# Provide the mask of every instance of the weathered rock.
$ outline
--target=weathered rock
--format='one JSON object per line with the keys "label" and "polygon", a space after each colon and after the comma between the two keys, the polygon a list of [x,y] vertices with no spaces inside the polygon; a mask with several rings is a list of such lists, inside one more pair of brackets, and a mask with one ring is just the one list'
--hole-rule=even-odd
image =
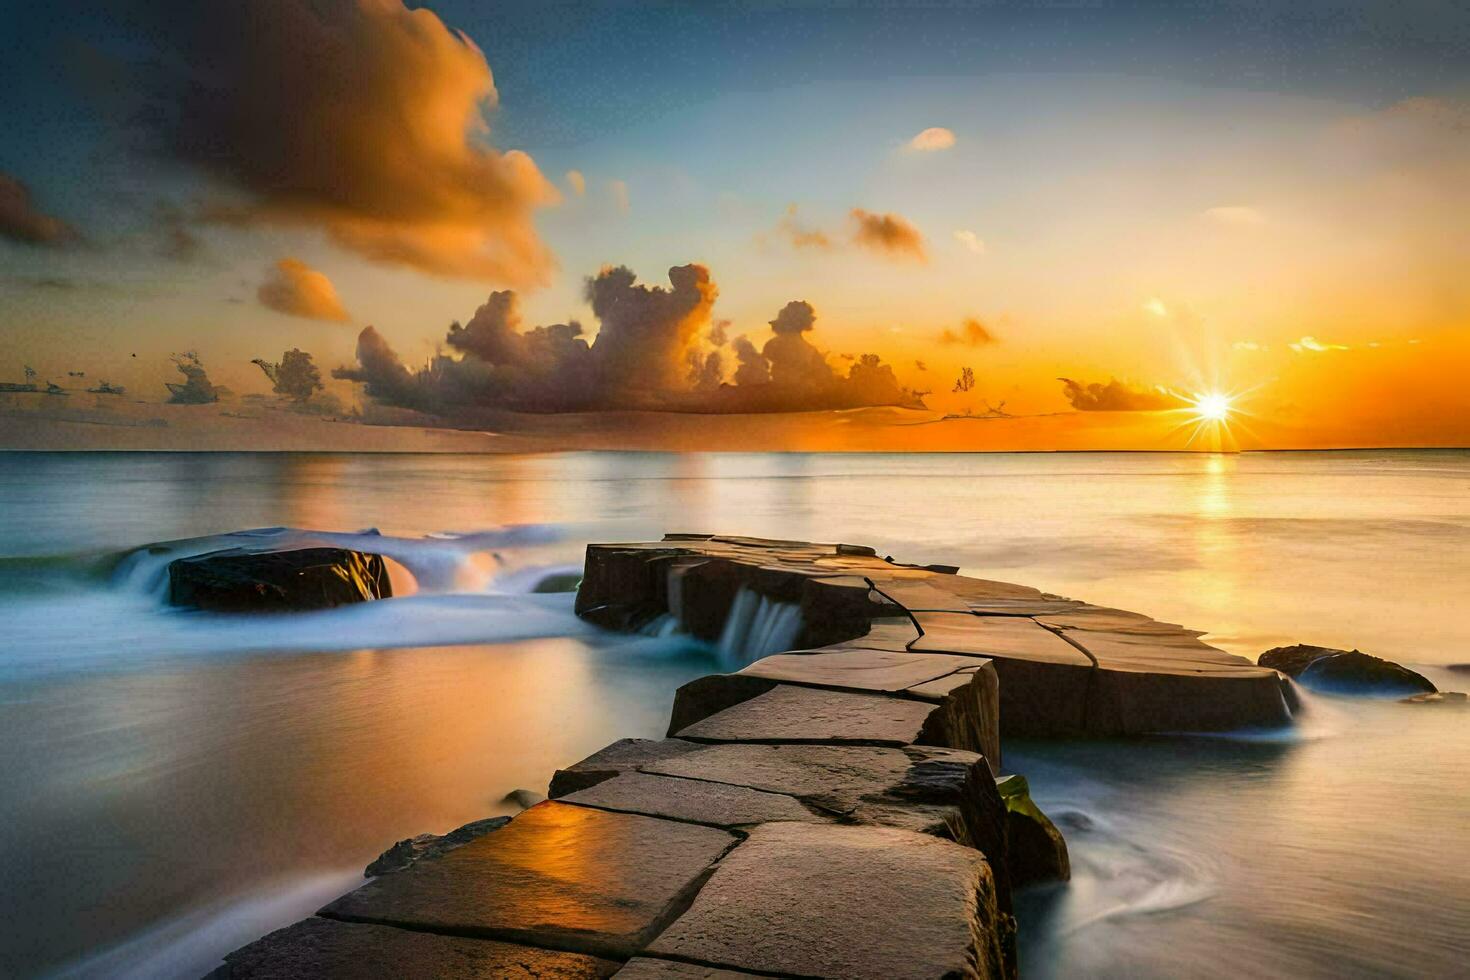
{"label": "weathered rock", "polygon": [[1087,654],[1031,619],[1011,616],[980,616],[967,613],[941,613],[915,614],[925,634],[910,645],[911,650],[937,652],[1089,667],[1092,661]]}
{"label": "weathered rock", "polygon": [[1006,871],[1005,843],[1006,813],[985,758],[973,752],[924,746],[902,748],[801,744],[773,745],[748,743],[712,745],[697,751],[643,766],[645,772],[745,787],[795,797],[819,813],[850,822],[891,826],[956,840],[982,850],[995,867],[1003,908],[1009,909],[1009,881]]}
{"label": "weathered rock", "polygon": [[675,733],[678,737],[700,742],[834,743],[903,746],[920,740],[929,715],[937,709],[930,703],[889,696],[829,690],[778,684],[773,689],[709,716]]}
{"label": "weathered rock", "polygon": [[1354,650],[1348,651],[1307,645],[1273,648],[1259,657],[1260,665],[1278,670],[1310,689],[1327,693],[1390,697],[1404,697],[1419,693],[1434,693],[1436,686],[1422,675],[1398,664]]}
{"label": "weathered rock", "polygon": [[991,869],[979,853],[950,842],[895,829],[794,824],[768,824],[758,828],[725,859],[689,909],[648,946],[652,955],[677,957],[722,967],[796,976],[886,980],[897,978],[1005,977],[1011,929],[1008,918],[997,907]]}
{"label": "weathered rock", "polygon": [[437,857],[420,860],[402,872],[378,877],[325,907],[319,914],[332,918],[502,940],[625,959],[643,946],[684,904],[714,863],[737,839],[725,831],[697,825],[547,802],[521,813],[505,827]]}
{"label": "weathered rock", "polygon": [[849,648],[835,650],[798,652],[768,656],[746,667],[739,673],[743,676],[842,689],[896,692],[946,676],[964,668],[978,666],[985,658]]}
{"label": "weathered rock", "polygon": [[509,792],[502,798],[501,803],[515,806],[522,810],[532,807],[546,800],[548,796],[528,789],[519,788]]}
{"label": "weathered rock", "polygon": [[671,739],[623,739],[613,743],[570,767],[556,771],[551,781],[548,794],[550,798],[555,799],[596,784],[625,772],[637,770],[643,764],[673,757],[700,749],[699,744]]}
{"label": "weathered rock", "polygon": [[740,980],[761,975],[670,960],[663,960],[646,957],[636,957],[628,962],[615,976],[621,980]]}
{"label": "weathered rock", "polygon": [[172,605],[227,612],[290,611],[318,609],[390,597],[393,592],[382,556],[338,548],[312,548],[274,552],[254,552],[236,548],[175,560],[169,564],[169,600]]}
{"label": "weathered rock", "polygon": [[723,827],[736,827],[774,821],[797,821],[820,822],[826,819],[812,812],[792,796],[735,785],[637,772],[629,772],[560,798],[563,802]]}
{"label": "weathered rock", "polygon": [[997,780],[997,787],[1007,809],[1007,865],[1013,887],[1044,881],[1064,881],[1070,878],[1069,854],[1064,838],[1052,822],[1030,798],[1028,783],[1023,775],[1015,774]]}
{"label": "weathered rock", "polygon": [[444,835],[423,834],[396,842],[365,868],[364,877],[371,877],[403,870],[422,858],[438,856],[492,831],[499,829],[510,821],[511,817],[499,816],[469,823]]}
{"label": "weathered rock", "polygon": [[224,965],[210,975],[213,980],[298,980],[309,976],[339,980],[376,980],[389,975],[399,980],[445,980],[505,978],[509,980],[590,980],[611,976],[621,966],[617,962],[581,954],[541,949],[491,940],[466,938],[312,917],[272,933],[226,956]]}

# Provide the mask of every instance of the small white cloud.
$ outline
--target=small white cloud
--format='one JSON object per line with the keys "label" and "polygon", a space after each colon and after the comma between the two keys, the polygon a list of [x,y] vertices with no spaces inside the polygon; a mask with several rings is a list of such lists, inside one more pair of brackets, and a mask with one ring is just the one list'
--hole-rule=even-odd
{"label": "small white cloud", "polygon": [[1377,341],[1369,341],[1366,346],[1373,349],[1381,348],[1381,343]]}
{"label": "small white cloud", "polygon": [[1266,217],[1262,212],[1255,208],[1247,206],[1221,206],[1208,209],[1203,212],[1204,216],[1218,224],[1234,227],[1256,227],[1266,223]]}
{"label": "small white cloud", "polygon": [[1308,352],[1318,353],[1323,352],[1346,350],[1351,349],[1346,345],[1323,342],[1312,336],[1304,336],[1297,342],[1289,344],[1290,349],[1297,353]]}
{"label": "small white cloud", "polygon": [[1237,341],[1232,345],[1235,350],[1258,352],[1270,350],[1268,346],[1252,341]]}
{"label": "small white cloud", "polygon": [[569,186],[575,195],[579,197],[585,195],[586,185],[586,181],[584,175],[578,170],[573,169],[566,172],[565,178]]}
{"label": "small white cloud", "polygon": [[987,249],[986,243],[970,230],[961,229],[953,231],[953,237],[969,251],[977,255],[982,255],[986,253]]}
{"label": "small white cloud", "polygon": [[626,214],[630,209],[629,191],[626,182],[618,179],[609,180],[608,187],[615,205],[619,211]]}
{"label": "small white cloud", "polygon": [[1411,345],[1417,345],[1422,343],[1422,340],[1418,338],[1408,339],[1407,343]]}
{"label": "small white cloud", "polygon": [[957,141],[955,135],[951,130],[941,127],[930,127],[917,134],[908,142],[907,146],[910,150],[922,152],[931,152],[944,150],[953,147]]}
{"label": "small white cloud", "polygon": [[1145,301],[1142,308],[1147,312],[1154,316],[1161,318],[1165,318],[1169,316],[1169,309],[1161,299],[1157,297],[1152,297]]}

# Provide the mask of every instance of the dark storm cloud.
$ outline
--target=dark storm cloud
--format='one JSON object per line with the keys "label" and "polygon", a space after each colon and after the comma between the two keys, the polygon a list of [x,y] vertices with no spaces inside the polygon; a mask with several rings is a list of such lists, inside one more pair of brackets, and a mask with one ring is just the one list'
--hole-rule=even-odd
{"label": "dark storm cloud", "polygon": [[1077,411],[1145,411],[1175,409],[1184,404],[1184,400],[1160,387],[1146,388],[1131,386],[1113,378],[1107,384],[1097,383],[1082,383],[1066,378],[1059,378],[1064,387],[1064,395]]}
{"label": "dark storm cloud", "polygon": [[80,235],[72,226],[38,208],[27,185],[12,175],[0,173],[0,237],[28,245],[44,247],[60,247],[80,241]]}

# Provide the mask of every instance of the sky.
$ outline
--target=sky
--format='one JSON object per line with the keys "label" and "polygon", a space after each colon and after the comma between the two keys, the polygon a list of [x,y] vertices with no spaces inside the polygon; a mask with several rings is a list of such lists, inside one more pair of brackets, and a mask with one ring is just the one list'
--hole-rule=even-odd
{"label": "sky", "polygon": [[[732,430],[718,415],[805,415],[819,448],[843,413],[861,412],[876,434],[884,448],[1298,448],[1470,443],[1470,60],[1470,11],[1453,3],[856,3],[401,3],[397,0],[286,0],[208,5],[101,0],[52,8],[7,2],[0,64],[0,379],[22,383],[24,366],[68,390],[69,413],[107,400],[84,390],[103,378],[152,405],[189,380],[170,356],[191,351],[208,376],[193,412],[239,412],[240,403],[432,426],[513,428],[524,414],[589,414],[613,446],[627,412],[710,415],[709,432]],[[293,347],[311,354],[323,387],[274,383],[252,360],[279,364]],[[59,400],[6,394],[9,412],[49,411]],[[1201,395],[1226,395],[1225,422],[1200,418]]]}

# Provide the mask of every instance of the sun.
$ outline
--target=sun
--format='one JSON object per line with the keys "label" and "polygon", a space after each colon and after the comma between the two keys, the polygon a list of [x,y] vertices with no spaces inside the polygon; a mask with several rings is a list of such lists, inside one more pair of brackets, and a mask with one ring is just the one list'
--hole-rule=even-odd
{"label": "sun", "polygon": [[1229,417],[1232,411],[1232,398],[1228,395],[1216,392],[1198,394],[1193,398],[1192,407],[1195,416],[1198,420],[1208,422],[1225,422]]}

